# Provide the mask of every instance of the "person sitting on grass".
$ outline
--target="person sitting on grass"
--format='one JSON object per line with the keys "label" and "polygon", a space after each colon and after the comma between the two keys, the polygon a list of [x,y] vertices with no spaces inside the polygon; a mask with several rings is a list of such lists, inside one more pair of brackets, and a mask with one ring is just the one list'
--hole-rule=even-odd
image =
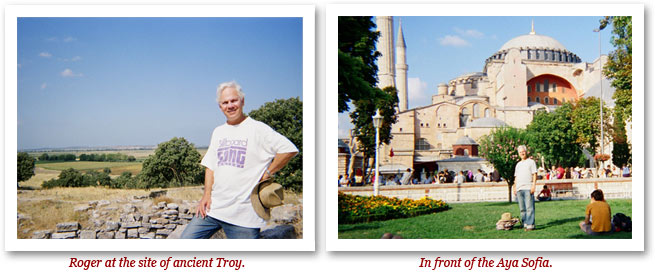
{"label": "person sitting on grass", "polygon": [[585,213],[585,220],[579,224],[581,230],[590,235],[596,235],[612,233],[615,228],[611,222],[611,207],[605,202],[602,190],[598,189],[592,192],[590,204],[587,205]]}
{"label": "person sitting on grass", "polygon": [[544,185],[543,188],[537,197],[539,201],[550,201],[551,199],[551,192],[548,188],[547,185]]}

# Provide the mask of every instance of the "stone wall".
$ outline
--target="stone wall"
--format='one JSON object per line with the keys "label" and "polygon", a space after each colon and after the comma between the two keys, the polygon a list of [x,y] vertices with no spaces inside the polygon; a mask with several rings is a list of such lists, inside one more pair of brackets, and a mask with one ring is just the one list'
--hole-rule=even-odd
{"label": "stone wall", "polygon": [[[40,230],[32,233],[32,239],[155,239],[178,238],[186,226],[191,220],[195,214],[196,201],[188,201],[184,200],[179,203],[161,201],[155,204],[151,198],[145,196],[127,200],[110,200],[91,201],[84,205],[78,205],[73,209],[78,218],[88,218],[88,220],[71,222],[64,222],[56,224],[52,230]],[[292,225],[302,221],[302,204],[287,204],[271,210],[271,219],[266,227],[262,229],[262,238],[296,238],[302,236],[302,228],[296,228]],[[221,232],[211,238],[225,238]],[[30,220],[23,215],[18,221]]]}

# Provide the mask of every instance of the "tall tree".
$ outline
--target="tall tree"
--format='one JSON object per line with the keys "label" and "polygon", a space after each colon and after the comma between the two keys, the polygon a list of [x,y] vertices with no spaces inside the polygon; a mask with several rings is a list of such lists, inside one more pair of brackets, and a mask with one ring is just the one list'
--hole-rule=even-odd
{"label": "tall tree", "polygon": [[517,150],[518,146],[522,145],[526,145],[528,150],[528,156],[532,156],[534,152],[529,145],[529,136],[526,130],[509,127],[496,129],[486,136],[483,136],[479,141],[479,152],[481,156],[491,163],[508,185],[508,198],[510,203],[512,200],[512,187],[514,184],[514,174],[516,165],[520,160]]}
{"label": "tall tree", "polygon": [[604,74],[612,80],[612,85],[616,90],[613,96],[615,103],[615,118],[630,121],[632,117],[632,17],[628,16],[608,16],[600,21],[600,29],[604,29],[609,24],[613,25],[611,43],[617,48],[609,54],[608,60],[604,67]]}
{"label": "tall tree", "polygon": [[28,154],[24,152],[19,152],[17,155],[17,181],[20,182],[29,180],[33,176],[35,175],[34,171],[35,167],[35,159]]}
{"label": "tall tree", "polygon": [[383,124],[380,130],[380,143],[389,143],[391,136],[391,125],[397,121],[395,111],[398,101],[396,88],[390,87],[380,89],[376,87],[378,67],[375,63],[380,54],[375,49],[375,44],[380,32],[374,31],[375,25],[371,17],[345,17],[339,17],[338,35],[339,57],[339,112],[345,112],[350,110],[348,103],[352,103],[354,110],[349,114],[354,127],[352,134],[358,139],[358,150],[363,154],[366,168],[370,157],[375,154],[375,139],[376,131],[372,123],[372,117],[379,108],[383,118]]}
{"label": "tall tree", "polygon": [[616,90],[613,96],[615,101],[614,114],[613,138],[614,146],[612,152],[612,159],[614,164],[619,165],[629,164],[631,161],[631,146],[627,140],[626,127],[626,122],[630,122],[632,118],[632,18],[629,16],[608,16],[600,21],[600,29],[604,29],[609,24],[613,25],[611,43],[617,48],[609,54],[608,62],[604,65],[604,73],[608,78],[612,79],[612,85]]}
{"label": "tall tree", "polygon": [[531,148],[542,157],[548,165],[575,166],[581,164],[584,160],[584,156],[582,153],[582,148],[577,141],[577,135],[573,128],[571,117],[572,117],[573,107],[570,103],[565,103],[552,112],[541,111],[537,111],[532,122],[527,127]]}
{"label": "tall tree", "polygon": [[286,137],[299,149],[299,153],[283,168],[276,174],[275,180],[286,188],[288,188],[298,192],[302,192],[303,176],[303,109],[302,102],[298,97],[286,99],[279,99],[273,102],[267,102],[259,108],[250,112],[249,116],[257,120],[265,123],[282,135]]}
{"label": "tall tree", "polygon": [[376,88],[377,78],[376,76],[378,69],[375,63],[377,58],[381,54],[376,49],[375,44],[379,36],[379,32],[374,31],[376,25],[372,22],[372,17],[350,16],[339,16],[338,21],[338,108],[339,113],[349,111],[348,102],[362,99],[369,98]]}

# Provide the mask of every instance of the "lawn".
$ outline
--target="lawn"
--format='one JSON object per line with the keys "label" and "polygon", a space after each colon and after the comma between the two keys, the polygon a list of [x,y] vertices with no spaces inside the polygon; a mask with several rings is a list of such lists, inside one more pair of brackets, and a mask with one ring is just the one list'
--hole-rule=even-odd
{"label": "lawn", "polygon": [[[495,230],[496,223],[504,212],[510,212],[514,218],[519,216],[518,203],[498,202],[450,204],[451,209],[437,213],[410,218],[399,219],[357,224],[343,224],[338,226],[339,239],[378,239],[386,232],[399,235],[406,239],[550,239],[591,238],[617,238],[628,239],[632,238],[632,233],[620,232],[605,236],[588,236],[580,230],[578,223],[584,220],[585,207],[590,200],[563,200],[557,201],[537,202],[535,206],[536,212],[536,227],[534,231],[526,232],[522,229],[514,229],[509,231]],[[632,217],[632,199],[615,199],[607,201],[614,214],[620,212]]]}

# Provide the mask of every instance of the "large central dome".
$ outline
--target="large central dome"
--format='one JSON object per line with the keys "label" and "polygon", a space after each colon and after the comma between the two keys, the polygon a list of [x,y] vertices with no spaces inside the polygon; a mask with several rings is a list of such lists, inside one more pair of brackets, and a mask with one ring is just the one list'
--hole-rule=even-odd
{"label": "large central dome", "polygon": [[522,49],[529,48],[545,49],[560,50],[567,50],[560,42],[551,37],[547,36],[532,33],[520,36],[512,39],[505,43],[498,51],[508,50],[512,48]]}
{"label": "large central dome", "polygon": [[532,30],[529,34],[518,36],[508,41],[495,53],[485,60],[485,65],[482,73],[486,73],[488,65],[493,62],[503,62],[505,58],[510,51],[510,49],[516,49],[520,51],[521,59],[524,61],[531,61],[555,63],[578,63],[582,61],[578,56],[566,49],[560,42],[553,38],[548,36],[536,34],[533,25]]}

